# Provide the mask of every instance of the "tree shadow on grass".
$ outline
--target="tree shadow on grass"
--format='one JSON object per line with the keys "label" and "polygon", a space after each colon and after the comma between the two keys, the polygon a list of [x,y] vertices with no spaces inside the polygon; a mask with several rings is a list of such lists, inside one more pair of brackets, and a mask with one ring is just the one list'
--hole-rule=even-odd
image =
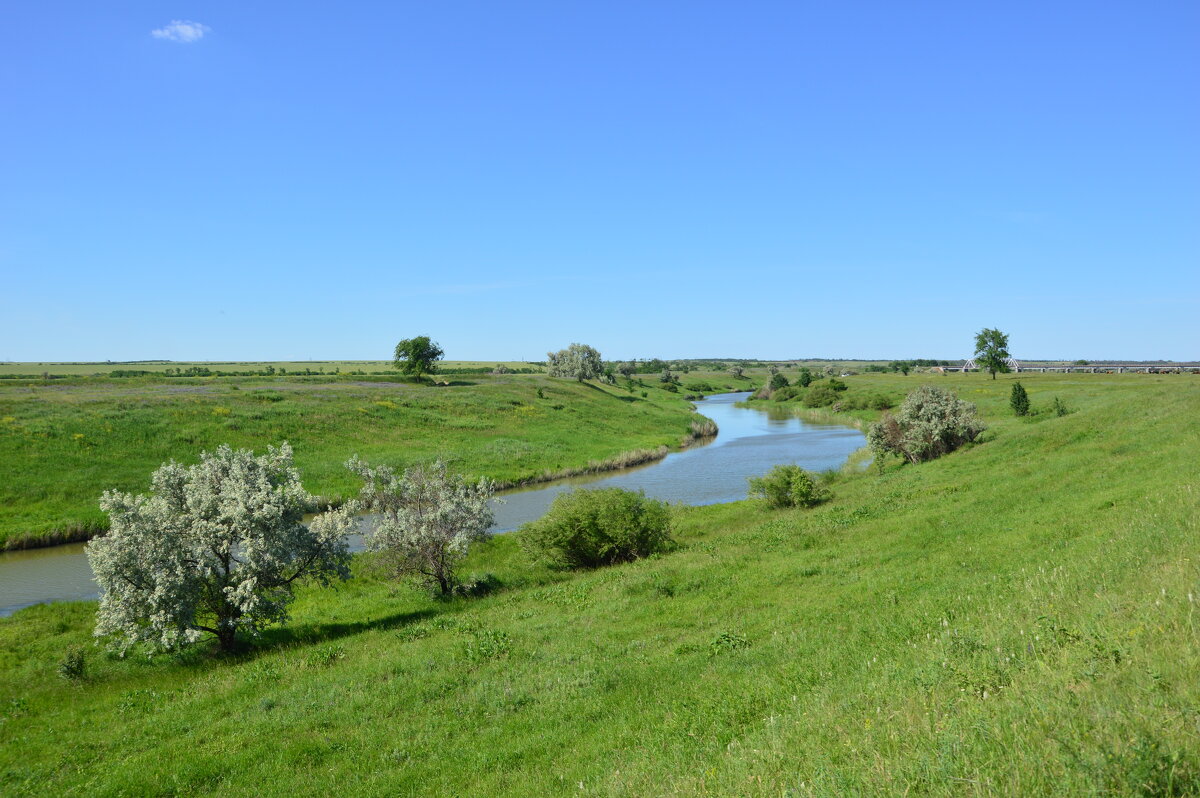
{"label": "tree shadow on grass", "polygon": [[630,402],[639,401],[639,398],[621,393],[617,393],[617,390],[622,390],[615,386],[605,386],[589,382],[582,382],[581,384],[589,388],[621,401]]}
{"label": "tree shadow on grass", "polygon": [[417,623],[443,613],[436,609],[423,609],[416,611],[397,613],[379,618],[353,622],[305,623],[267,629],[247,647],[247,653],[257,653],[302,644],[306,645],[334,640],[371,631],[386,631]]}

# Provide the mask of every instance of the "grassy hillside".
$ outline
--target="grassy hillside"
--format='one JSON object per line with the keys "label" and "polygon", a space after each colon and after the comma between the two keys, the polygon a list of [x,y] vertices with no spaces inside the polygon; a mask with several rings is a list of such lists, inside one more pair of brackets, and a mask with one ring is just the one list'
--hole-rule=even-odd
{"label": "grassy hillside", "polygon": [[104,524],[96,502],[104,489],[146,490],[151,470],[170,458],[193,463],[201,451],[223,443],[260,450],[285,440],[292,443],[308,489],[330,498],[349,495],[357,486],[342,464],[354,452],[367,459],[402,464],[442,457],[456,470],[508,482],[537,479],[547,472],[580,469],[630,451],[677,445],[690,429],[691,409],[682,399],[652,386],[632,391],[534,375],[482,376],[454,380],[447,386],[343,378],[87,379],[47,384],[0,384],[0,547],[86,537]]}
{"label": "grassy hillside", "polygon": [[[1056,377],[1053,387],[1077,412],[1025,421],[1007,416],[1004,380],[951,378],[965,396],[979,401],[992,427],[981,444],[922,466],[889,465],[838,479],[832,502],[810,511],[769,511],[753,501],[677,511],[678,551],[627,566],[570,576],[526,567],[511,538],[499,538],[473,556],[473,570],[494,572],[507,588],[491,597],[443,604],[364,575],[336,591],[305,592],[291,622],[238,659],[219,659],[201,651],[155,660],[115,660],[90,649],[87,679],[70,685],[54,673],[66,647],[87,641],[94,603],[37,606],[0,621],[0,782],[6,794],[451,795],[1200,795],[1200,644],[1196,602],[1200,595],[1199,380],[1167,377]],[[914,378],[872,377],[872,389],[903,390]]]}

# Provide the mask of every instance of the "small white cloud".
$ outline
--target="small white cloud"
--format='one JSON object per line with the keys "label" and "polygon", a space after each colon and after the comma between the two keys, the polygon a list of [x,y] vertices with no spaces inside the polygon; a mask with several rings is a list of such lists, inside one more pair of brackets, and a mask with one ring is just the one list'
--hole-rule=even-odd
{"label": "small white cloud", "polygon": [[185,20],[173,20],[162,28],[151,30],[151,35],[156,38],[164,39],[180,43],[191,43],[199,40],[211,30],[208,26],[197,22]]}

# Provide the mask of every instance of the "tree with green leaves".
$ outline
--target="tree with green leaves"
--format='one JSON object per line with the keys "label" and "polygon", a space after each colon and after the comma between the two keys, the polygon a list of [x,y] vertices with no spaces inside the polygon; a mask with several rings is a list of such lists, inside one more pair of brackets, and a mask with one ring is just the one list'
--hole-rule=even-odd
{"label": "tree with green leaves", "polygon": [[976,334],[974,359],[980,368],[991,373],[994,380],[997,372],[1007,373],[1009,369],[1007,361],[1011,356],[1008,350],[1008,335],[996,329],[985,328]]}
{"label": "tree with green leaves", "polygon": [[414,376],[420,381],[423,375],[436,373],[438,360],[442,359],[444,353],[441,347],[427,336],[418,336],[413,338],[401,340],[396,346],[394,354],[394,366],[403,373]]}
{"label": "tree with green leaves", "polygon": [[1010,394],[1010,405],[1016,416],[1025,416],[1029,415],[1030,409],[1030,401],[1027,392],[1019,382],[1014,382]]}

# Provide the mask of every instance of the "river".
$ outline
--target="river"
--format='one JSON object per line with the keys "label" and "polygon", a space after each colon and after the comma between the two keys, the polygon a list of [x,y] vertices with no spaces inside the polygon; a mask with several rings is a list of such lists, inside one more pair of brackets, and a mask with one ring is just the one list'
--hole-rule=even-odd
{"label": "river", "polygon": [[[803,421],[784,409],[738,408],[735,403],[748,398],[748,393],[719,394],[697,402],[697,411],[717,422],[720,434],[714,439],[671,454],[660,461],[613,473],[573,478],[502,493],[503,502],[495,504],[495,532],[507,532],[543,515],[556,495],[580,485],[644,490],[648,496],[672,502],[699,505],[736,501],[747,497],[747,478],[762,475],[779,463],[795,463],[814,471],[838,468],[866,442],[861,432],[849,427]],[[0,554],[0,616],[6,616],[23,607],[51,601],[95,599],[98,592],[84,553],[84,543]],[[362,550],[361,538],[355,535],[351,548]]]}

